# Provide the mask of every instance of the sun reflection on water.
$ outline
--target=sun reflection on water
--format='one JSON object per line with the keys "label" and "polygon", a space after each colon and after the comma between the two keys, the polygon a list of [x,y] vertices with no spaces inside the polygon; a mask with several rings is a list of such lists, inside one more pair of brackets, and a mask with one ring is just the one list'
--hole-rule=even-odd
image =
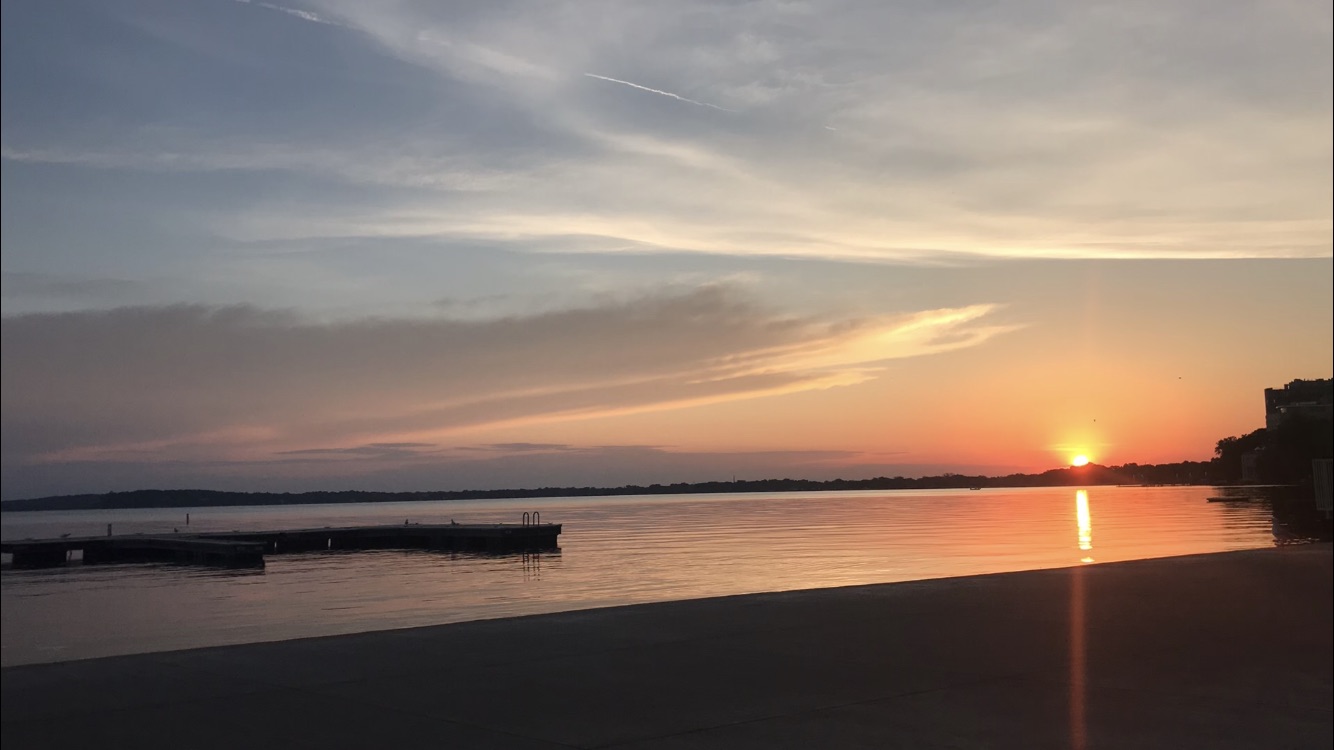
{"label": "sun reflection on water", "polygon": [[[498,557],[396,550],[272,555],[263,570],[236,571],[164,565],[72,565],[32,571],[3,567],[0,665],[320,636],[658,601],[983,574],[1092,564],[1091,488],[1056,487],[886,492],[843,492],[569,498],[195,509],[190,528],[206,530],[305,528],[421,522],[519,522],[521,513],[540,508],[543,518],[565,523],[558,552]],[[1206,503],[1207,487],[1099,487],[1098,563],[1273,546],[1278,528],[1268,503]],[[0,537],[14,539],[103,534],[112,521],[118,533],[168,533],[185,519],[173,508],[2,514]],[[1070,549],[1070,521],[1076,520],[1076,550]]]}
{"label": "sun reflection on water", "polygon": [[[1076,490],[1076,517],[1078,529],[1078,541],[1079,549],[1085,551],[1092,551],[1092,535],[1088,493],[1085,489]],[[1081,558],[1081,562],[1088,563],[1094,562],[1090,555]]]}

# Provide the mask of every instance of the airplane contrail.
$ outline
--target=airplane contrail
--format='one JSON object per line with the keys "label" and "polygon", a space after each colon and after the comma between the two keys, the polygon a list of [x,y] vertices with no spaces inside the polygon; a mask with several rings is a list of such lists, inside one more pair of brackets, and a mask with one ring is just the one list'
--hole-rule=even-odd
{"label": "airplane contrail", "polygon": [[255,0],[233,0],[239,4],[252,5],[287,14],[301,20],[320,24],[350,28],[340,23],[313,12]]}
{"label": "airplane contrail", "polygon": [[706,107],[727,112],[735,112],[737,111],[716,105],[687,98],[671,92],[655,89],[631,82],[592,73],[584,73],[585,76],[592,78],[624,85],[644,91],[668,97],[697,106]]}

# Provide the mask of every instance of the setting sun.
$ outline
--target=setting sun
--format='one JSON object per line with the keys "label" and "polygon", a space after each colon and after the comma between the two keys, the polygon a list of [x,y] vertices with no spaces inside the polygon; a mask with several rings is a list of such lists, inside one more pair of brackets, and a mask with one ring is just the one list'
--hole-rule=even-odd
{"label": "setting sun", "polygon": [[1077,467],[1084,466],[1089,463],[1089,458],[1085,455],[1080,454],[1073,457],[1071,461],[1071,465]]}

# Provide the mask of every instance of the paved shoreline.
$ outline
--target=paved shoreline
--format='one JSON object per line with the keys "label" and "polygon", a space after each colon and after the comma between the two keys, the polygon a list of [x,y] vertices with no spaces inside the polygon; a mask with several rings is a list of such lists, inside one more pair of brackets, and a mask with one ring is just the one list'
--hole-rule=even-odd
{"label": "paved shoreline", "polygon": [[350,635],[14,667],[3,669],[3,747],[269,748],[330,747],[640,748],[855,747],[882,748],[1329,747],[1333,736],[1331,546],[1322,544],[1027,572],[660,603]]}

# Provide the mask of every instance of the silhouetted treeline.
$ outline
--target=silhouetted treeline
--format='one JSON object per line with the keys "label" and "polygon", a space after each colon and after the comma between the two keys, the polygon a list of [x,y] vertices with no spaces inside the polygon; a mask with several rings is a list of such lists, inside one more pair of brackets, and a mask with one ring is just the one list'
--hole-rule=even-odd
{"label": "silhouetted treeline", "polygon": [[1212,461],[1143,465],[1133,463],[1108,467],[1095,464],[1050,470],[1037,474],[1015,474],[999,477],[952,474],[915,478],[898,476],[856,480],[769,479],[602,487],[548,487],[521,489],[408,492],[318,491],[297,493],[235,492],[204,490],[148,490],[48,497],[4,502],[5,511],[146,508],[178,508],[224,506],[444,501],[453,500],[590,496],[866,490],[907,490],[1138,484],[1147,485],[1183,484],[1206,485],[1232,484],[1244,480],[1244,465],[1251,463],[1250,481],[1280,484],[1308,484],[1311,480],[1311,460],[1331,457],[1334,436],[1330,420],[1308,420],[1295,416],[1273,430],[1262,430],[1218,441]]}
{"label": "silhouetted treeline", "polygon": [[1040,474],[1017,474],[1001,477],[991,477],[954,474],[916,478],[897,476],[858,480],[829,480],[775,479],[597,487],[547,487],[523,489],[410,492],[318,491],[295,493],[234,492],[192,489],[174,490],[147,490],[47,497],[4,502],[5,511],[141,508],[176,508],[226,506],[442,501],[476,499],[760,492],[929,489],[962,489],[979,487],[1071,486],[1076,485],[1143,483],[1209,483],[1211,463],[1185,462],[1174,465],[1105,467],[1094,464],[1077,468],[1054,469]]}
{"label": "silhouetted treeline", "polygon": [[1273,429],[1261,428],[1245,435],[1225,438],[1217,442],[1215,453],[1222,481],[1233,482],[1248,480],[1260,483],[1283,484],[1307,484],[1311,482],[1311,467],[1313,459],[1334,457],[1334,421],[1327,419],[1313,419],[1300,414],[1292,414]]}

